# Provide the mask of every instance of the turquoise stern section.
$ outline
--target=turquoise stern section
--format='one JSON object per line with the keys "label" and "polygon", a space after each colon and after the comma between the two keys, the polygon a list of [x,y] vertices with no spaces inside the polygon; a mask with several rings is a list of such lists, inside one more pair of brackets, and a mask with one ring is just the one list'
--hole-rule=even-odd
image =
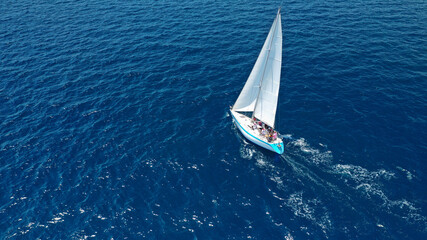
{"label": "turquoise stern section", "polygon": [[284,152],[284,145],[282,140],[282,143],[276,144],[270,144],[276,153],[281,154]]}

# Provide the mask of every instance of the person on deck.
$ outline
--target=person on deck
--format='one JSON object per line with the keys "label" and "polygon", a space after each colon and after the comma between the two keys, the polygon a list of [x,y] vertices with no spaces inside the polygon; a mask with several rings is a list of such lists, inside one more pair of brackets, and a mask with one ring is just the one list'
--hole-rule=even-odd
{"label": "person on deck", "polygon": [[253,125],[253,129],[256,130],[257,128],[257,124],[254,120]]}
{"label": "person on deck", "polygon": [[277,133],[278,132],[274,131],[273,136],[273,141],[277,139]]}

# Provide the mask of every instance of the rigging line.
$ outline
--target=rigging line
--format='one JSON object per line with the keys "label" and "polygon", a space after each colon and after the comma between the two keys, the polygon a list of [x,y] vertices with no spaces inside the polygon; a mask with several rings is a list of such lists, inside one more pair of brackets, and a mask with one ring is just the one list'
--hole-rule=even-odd
{"label": "rigging line", "polygon": [[[266,64],[267,62],[271,51],[272,43],[276,33],[276,29],[278,24],[278,17],[280,14],[280,7],[276,16],[275,23],[275,24],[272,37],[270,41],[270,43],[266,60]],[[266,67],[265,65],[264,67],[263,74],[260,82],[258,94],[256,99],[255,106],[254,110],[252,114],[252,118],[254,117],[256,109],[257,109],[257,105],[259,96],[261,91],[262,83],[264,78]],[[275,127],[273,126],[272,126],[273,128]]]}

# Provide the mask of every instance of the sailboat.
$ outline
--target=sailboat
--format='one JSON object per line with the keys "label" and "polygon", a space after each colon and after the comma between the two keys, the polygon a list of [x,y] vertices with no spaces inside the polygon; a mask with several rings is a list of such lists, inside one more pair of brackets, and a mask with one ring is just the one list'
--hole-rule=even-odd
{"label": "sailboat", "polygon": [[233,120],[236,126],[247,139],[255,144],[279,154],[284,153],[284,145],[279,133],[274,129],[280,83],[281,66],[282,58],[282,32],[280,7],[255,64],[241,92],[233,106],[230,109]]}

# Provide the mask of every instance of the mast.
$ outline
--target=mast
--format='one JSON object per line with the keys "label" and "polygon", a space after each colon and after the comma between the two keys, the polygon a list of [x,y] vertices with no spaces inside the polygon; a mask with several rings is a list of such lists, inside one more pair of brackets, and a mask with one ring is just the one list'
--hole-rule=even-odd
{"label": "mast", "polygon": [[[272,38],[271,36],[268,52],[267,57],[265,61],[267,64],[271,50],[274,37],[275,37],[277,25],[278,25],[277,21],[278,17],[280,14],[281,6],[280,6],[276,15],[275,23],[275,27],[274,28]],[[259,89],[255,103],[255,107],[252,113],[252,117],[250,118],[253,118],[256,110],[257,109],[257,105],[259,98],[261,90],[262,84],[267,66],[264,66],[263,74],[259,85]],[[274,129],[274,126],[271,127]]]}

